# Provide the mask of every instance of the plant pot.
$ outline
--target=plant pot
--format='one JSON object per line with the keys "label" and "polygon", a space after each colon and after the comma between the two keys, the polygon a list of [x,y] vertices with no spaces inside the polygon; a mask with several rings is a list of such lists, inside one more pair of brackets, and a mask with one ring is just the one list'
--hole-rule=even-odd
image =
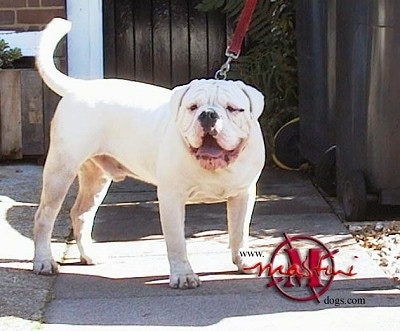
{"label": "plant pot", "polygon": [[0,69],[0,159],[43,158],[47,149],[48,143],[48,134],[51,118],[59,98],[46,87],[45,88],[39,75],[36,69]]}

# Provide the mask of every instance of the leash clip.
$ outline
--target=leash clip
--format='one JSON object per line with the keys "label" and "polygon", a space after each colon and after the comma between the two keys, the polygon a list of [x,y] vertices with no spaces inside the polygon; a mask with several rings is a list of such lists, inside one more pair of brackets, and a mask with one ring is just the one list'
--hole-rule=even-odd
{"label": "leash clip", "polygon": [[215,79],[220,80],[226,80],[227,76],[227,74],[230,70],[230,65],[232,61],[238,59],[239,55],[229,51],[229,47],[228,47],[225,53],[227,60],[215,74]]}

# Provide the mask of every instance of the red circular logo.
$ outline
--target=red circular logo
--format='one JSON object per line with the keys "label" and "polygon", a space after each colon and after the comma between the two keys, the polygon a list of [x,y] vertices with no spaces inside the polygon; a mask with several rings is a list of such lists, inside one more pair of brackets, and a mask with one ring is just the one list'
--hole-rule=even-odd
{"label": "red circular logo", "polygon": [[[272,255],[270,261],[271,270],[269,274],[272,280],[266,285],[269,287],[274,286],[283,295],[293,300],[300,301],[318,300],[330,287],[335,275],[335,271],[333,256],[339,250],[331,251],[319,240],[305,235],[298,235],[291,237],[284,233],[285,240],[277,246]],[[289,263],[286,269],[282,266],[274,266],[275,259],[279,253],[286,253]],[[295,244],[301,244],[298,246],[303,246],[308,243],[311,248],[308,249],[307,257],[303,260],[299,247]],[[298,289],[300,287],[308,287],[307,294],[303,296]],[[326,260],[326,265],[322,268],[322,262]],[[324,273],[325,279],[321,277]],[[281,276],[276,276],[278,272]]]}

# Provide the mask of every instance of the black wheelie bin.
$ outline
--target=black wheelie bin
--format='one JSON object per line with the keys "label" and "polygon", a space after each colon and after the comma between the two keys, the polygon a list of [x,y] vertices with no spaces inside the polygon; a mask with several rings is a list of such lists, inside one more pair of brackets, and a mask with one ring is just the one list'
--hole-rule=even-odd
{"label": "black wheelie bin", "polygon": [[336,52],[335,35],[336,12],[335,8],[336,0],[296,0],[296,35],[298,70],[298,97],[299,117],[287,123],[276,133],[274,142],[275,146],[274,160],[281,168],[295,170],[300,168],[303,163],[311,164],[315,170],[315,183],[332,196],[336,194],[335,146],[335,126],[334,122],[335,92],[335,56]]}
{"label": "black wheelie bin", "polygon": [[316,184],[331,195],[336,195],[335,115],[335,65],[336,43],[335,31],[336,19],[336,0],[299,0],[296,4],[296,18],[299,94],[300,153],[305,159],[314,166]]}
{"label": "black wheelie bin", "polygon": [[400,0],[337,0],[337,19],[336,34],[337,42],[336,65],[336,126],[337,160],[336,159],[338,195],[342,200],[346,218],[350,220],[365,220],[368,205],[371,201],[380,205],[400,205],[400,40]]}

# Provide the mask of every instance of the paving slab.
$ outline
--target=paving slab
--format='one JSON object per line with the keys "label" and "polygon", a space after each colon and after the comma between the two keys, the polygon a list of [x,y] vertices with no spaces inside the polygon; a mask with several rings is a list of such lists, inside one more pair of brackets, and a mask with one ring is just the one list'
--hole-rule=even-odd
{"label": "paving slab", "polygon": [[[39,201],[42,172],[42,167],[28,164],[13,164],[5,165],[1,164],[0,169],[0,330],[23,330],[38,329],[42,318],[45,304],[51,297],[52,289],[55,277],[38,277],[32,273],[33,241],[32,235],[33,231],[33,218]],[[54,230],[53,237],[53,252],[57,259],[62,259],[65,251],[65,237],[68,233],[69,223],[68,214],[69,209],[72,204],[77,185],[74,185],[64,204]]]}
{"label": "paving slab", "polygon": [[79,300],[79,309],[74,299],[64,300],[62,304],[65,316],[54,329],[62,329],[68,324],[72,326],[106,326],[112,329],[123,326],[134,330],[139,329],[150,330],[168,327],[174,327],[178,329],[185,329],[190,327],[225,330],[245,330],[249,328],[268,328],[272,327],[286,329],[290,327],[315,330],[324,326],[326,330],[375,330],[378,325],[385,330],[397,330],[399,320],[394,318],[398,311],[398,307],[394,307],[388,296],[375,299],[368,297],[364,297],[366,303],[362,306],[354,304],[349,308],[337,307],[333,304],[324,304],[331,298],[351,298],[355,300],[357,296],[337,291],[332,291],[329,298],[323,298],[321,305],[313,302],[299,303],[285,299],[279,294],[271,292],[245,293],[246,288],[242,288],[240,293],[204,295],[180,295],[152,297],[108,298],[85,299]]}

